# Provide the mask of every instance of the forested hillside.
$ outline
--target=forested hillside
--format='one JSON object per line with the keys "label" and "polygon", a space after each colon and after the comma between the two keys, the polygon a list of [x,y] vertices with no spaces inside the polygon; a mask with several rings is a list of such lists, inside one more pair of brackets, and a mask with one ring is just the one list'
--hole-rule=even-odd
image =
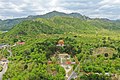
{"label": "forested hillside", "polygon": [[77,32],[81,33],[88,32],[86,33],[98,31],[100,28],[101,30],[105,28],[101,28],[103,27],[99,28],[97,27],[88,23],[87,21],[83,21],[79,19],[75,18],[63,17],[55,17],[48,19],[44,19],[40,18],[33,20],[28,20],[21,23],[12,28],[7,34],[10,36],[25,35],[23,36],[28,35],[36,35],[41,33],[48,34],[61,34],[71,32]]}
{"label": "forested hillside", "polygon": [[[9,60],[8,64],[8,68],[6,72],[3,76],[3,80],[9,80],[7,79],[14,80],[66,80],[67,78],[80,80],[113,80],[117,78],[119,80],[118,76],[120,76],[120,64],[118,64],[120,61],[120,34],[118,34],[120,28],[120,24],[119,21],[114,21],[106,19],[99,19],[97,18],[93,19],[74,13],[69,14],[61,13],[54,11],[55,12],[48,13],[44,15],[38,16],[30,16],[25,20],[19,21],[19,19],[16,26],[16,20],[13,28],[12,26],[11,28],[8,32],[4,33],[1,32],[0,39],[1,48],[0,51],[0,59],[4,58],[4,57],[8,59]],[[60,55],[68,55],[61,58]],[[71,68],[71,71],[68,72],[66,71]],[[12,23],[11,21],[10,24]]]}
{"label": "forested hillside", "polygon": [[21,19],[10,19],[4,20],[0,20],[0,31],[7,31],[11,29],[11,28],[17,24],[18,24],[23,21],[27,19],[23,18],[19,18]]}
{"label": "forested hillside", "polygon": [[9,30],[14,26],[17,24],[18,24],[23,21],[28,20],[32,20],[38,18],[51,18],[57,16],[62,16],[60,17],[64,16],[78,18],[83,20],[86,19],[90,19],[88,17],[84,16],[82,16],[82,15],[78,13],[74,13],[68,14],[60,12],[54,11],[43,15],[39,15],[29,16],[25,18],[11,19],[4,20],[0,20],[0,30],[4,31]]}
{"label": "forested hillside", "polygon": [[[94,19],[93,17],[93,19],[86,16],[82,15],[78,13],[72,13],[68,14],[60,12],[55,11],[51,12],[50,12],[43,15],[32,15],[25,18],[11,19],[4,20],[0,20],[0,30],[4,31],[9,30],[15,26],[16,25],[22,22],[23,21],[29,20],[33,20],[39,18],[49,19],[55,17],[67,17],[72,18],[76,19],[74,18],[82,20],[84,23],[84,20],[86,25],[87,23],[85,22],[89,22],[93,26],[101,27],[101,26],[106,29],[113,30],[119,30],[120,29],[120,25],[119,20],[115,20],[103,19],[96,18]],[[77,22],[76,25],[78,24]]]}

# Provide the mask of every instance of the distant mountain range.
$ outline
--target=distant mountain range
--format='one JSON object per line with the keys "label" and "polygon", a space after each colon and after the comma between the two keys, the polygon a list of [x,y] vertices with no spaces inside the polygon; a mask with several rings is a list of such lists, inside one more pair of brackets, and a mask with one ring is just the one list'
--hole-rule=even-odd
{"label": "distant mountain range", "polygon": [[111,29],[115,29],[113,30],[117,29],[116,30],[120,29],[120,22],[119,24],[120,20],[117,20],[113,21],[108,19],[104,19],[103,17],[103,19],[97,18],[92,19],[86,16],[84,16],[78,13],[72,13],[68,14],[61,12],[53,11],[48,13],[47,13],[43,15],[33,15],[32,17],[32,15],[25,18],[10,19],[4,20],[0,20],[0,30],[3,31],[10,30],[10,29],[14,27],[12,26],[14,26],[22,22],[22,21],[29,20],[33,20],[39,18],[43,18],[47,19],[48,18],[52,18],[56,16],[59,17],[64,17],[77,18],[84,21],[87,20],[85,21],[89,21],[90,24],[95,25],[99,25],[100,27],[103,26],[104,28]]}
{"label": "distant mountain range", "polygon": [[80,15],[82,14],[77,13],[73,13],[67,14],[62,12],[52,11],[54,12],[50,12],[43,15],[29,16],[27,18],[31,19],[35,18],[33,19],[38,18],[51,18],[57,16],[59,16],[64,17],[62,16],[70,17],[79,18],[83,20],[86,19],[91,19],[88,17]]}
{"label": "distant mountain range", "polygon": [[50,12],[46,14],[42,15],[29,16],[25,18],[9,19],[5,20],[0,20],[0,30],[5,30],[3,31],[8,30],[9,30],[14,26],[17,24],[18,24],[23,21],[26,20],[30,20],[38,18],[49,18],[57,16],[65,16],[77,18],[84,19],[89,19],[89,17],[83,16],[82,15],[78,13],[74,13],[68,14],[60,12],[54,11],[52,12]]}
{"label": "distant mountain range", "polygon": [[17,19],[10,19],[4,20],[0,20],[0,29],[1,31],[5,31],[9,30],[14,26],[17,24],[18,24],[23,21],[25,20],[29,20],[26,18],[19,18]]}

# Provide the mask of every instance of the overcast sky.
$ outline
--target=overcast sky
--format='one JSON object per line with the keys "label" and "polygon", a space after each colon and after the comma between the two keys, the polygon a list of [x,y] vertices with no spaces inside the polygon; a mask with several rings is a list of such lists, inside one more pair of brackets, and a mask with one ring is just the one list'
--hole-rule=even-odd
{"label": "overcast sky", "polygon": [[82,13],[80,14],[84,15],[94,18],[94,17],[103,18],[116,19],[120,19],[120,0],[0,0],[0,19],[5,19],[21,17],[25,17],[31,15],[37,15],[44,14],[51,11],[55,10],[57,11],[69,13],[75,12]]}

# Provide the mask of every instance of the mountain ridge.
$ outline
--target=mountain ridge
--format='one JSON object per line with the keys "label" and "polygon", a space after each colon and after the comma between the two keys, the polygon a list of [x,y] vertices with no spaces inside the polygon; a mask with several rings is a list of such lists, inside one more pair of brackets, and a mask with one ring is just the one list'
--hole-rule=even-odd
{"label": "mountain ridge", "polygon": [[[120,22],[119,24],[116,24],[112,22],[106,22],[102,20],[101,21],[99,20],[82,20],[78,18],[67,17],[63,17],[57,16],[56,17],[48,18],[50,19],[43,18],[39,18],[31,20],[27,20],[23,22],[18,24],[11,29],[5,36],[6,37],[8,37],[12,38],[18,36],[36,36],[42,34],[64,34],[68,33],[67,34],[71,33],[84,34],[96,34],[96,32],[101,32],[106,33],[111,31],[111,34],[113,31],[117,31],[120,28]],[[117,25],[118,25],[119,25],[118,27]]]}
{"label": "mountain ridge", "polygon": [[32,15],[25,18],[20,18],[10,19],[4,20],[0,20],[0,30],[4,31],[9,30],[14,26],[17,24],[18,24],[23,21],[28,20],[32,20],[38,18],[51,18],[57,16],[63,16],[74,17],[84,19],[86,18],[87,20],[88,17],[83,16],[83,18],[81,14],[77,13],[66,14],[66,13],[55,11],[53,11],[42,15],[33,15],[35,16]]}
{"label": "mountain ridge", "polygon": [[77,18],[83,20],[90,20],[91,22],[91,19],[94,24],[96,21],[97,21],[109,24],[110,23],[117,24],[117,26],[120,26],[119,21],[120,20],[112,20],[105,18],[90,18],[86,16],[82,15],[79,13],[68,13],[70,14],[61,12],[55,11],[54,11],[41,15],[34,15],[36,16],[32,15],[25,18],[18,18],[14,19],[0,20],[0,30],[3,31],[10,31],[8,30],[13,29],[11,28],[18,24],[22,22],[23,21],[29,20],[33,20],[39,18],[46,18],[44,19],[49,18],[51,18],[57,16],[62,17],[66,17]]}
{"label": "mountain ridge", "polygon": [[26,17],[29,18],[51,18],[57,16],[62,16],[71,17],[83,19],[91,19],[88,17],[84,16],[79,13],[66,13],[55,11],[54,11],[41,15],[33,15]]}

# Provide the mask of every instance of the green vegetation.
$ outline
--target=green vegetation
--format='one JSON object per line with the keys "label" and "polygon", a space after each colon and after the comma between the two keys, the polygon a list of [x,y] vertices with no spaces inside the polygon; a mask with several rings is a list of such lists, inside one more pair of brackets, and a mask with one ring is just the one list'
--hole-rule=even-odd
{"label": "green vegetation", "polygon": [[0,20],[0,30],[3,31],[7,31],[11,29],[12,27],[21,22],[25,20],[29,20],[25,18],[21,18],[19,19],[12,19],[4,20]]}
{"label": "green vegetation", "polygon": [[108,76],[95,74],[92,74],[88,75],[84,74],[85,75],[80,78],[82,80],[113,80]]}
{"label": "green vegetation", "polygon": [[[83,21],[85,27],[86,26],[88,25],[85,23],[90,23],[91,25],[96,26],[100,28],[103,27],[105,29],[113,30],[117,30],[120,29],[120,22],[119,24],[120,21],[118,20],[112,20],[114,21],[107,19],[98,19],[100,18],[92,19],[90,18],[82,15],[78,13],[72,13],[68,14],[60,12],[54,11],[52,12],[50,12],[46,14],[42,15],[33,16],[29,16],[25,18],[10,19],[4,20],[0,20],[0,30],[3,31],[7,31],[11,29],[16,25],[24,21],[29,20],[33,20],[39,18],[49,19],[55,17],[64,17],[77,18]],[[74,25],[74,23],[73,21],[72,23],[75,27],[75,25],[78,25],[76,24]],[[67,25],[68,24],[71,22],[68,21]],[[85,21],[87,22],[84,22]]]}
{"label": "green vegetation", "polygon": [[0,30],[4,31],[9,30],[14,26],[17,24],[21,23],[22,21],[31,20],[38,18],[51,18],[56,16],[60,16],[63,17],[61,16],[72,17],[79,18],[83,20],[84,19],[90,19],[88,17],[84,16],[80,15],[82,14],[75,13],[67,14],[60,12],[54,11],[49,13],[48,13],[44,15],[30,16],[29,16],[25,18],[11,19],[4,20],[0,20]]}
{"label": "green vegetation", "polygon": [[[90,19],[86,17],[85,16],[80,18],[80,15],[70,14],[76,16],[74,17],[68,16],[64,16],[65,14],[59,13],[59,16],[54,17],[53,13],[50,13],[51,17],[47,15],[46,13],[47,17],[37,18],[36,20],[34,16],[34,20],[27,20],[18,24],[15,26],[9,31],[0,35],[1,39],[0,38],[0,43],[10,44],[11,46],[15,44],[16,42],[17,46],[11,47],[12,54],[13,52],[12,57],[8,57],[9,55],[9,53],[5,50],[2,52],[2,49],[0,51],[3,53],[1,56],[7,57],[10,61],[8,65],[9,66],[7,71],[3,77],[3,80],[9,79],[12,80],[65,80],[65,71],[61,66],[56,63],[56,58],[52,58],[54,54],[61,53],[67,53],[73,58],[72,61],[74,61],[74,57],[78,57],[77,58],[80,63],[79,67],[76,72],[78,75],[78,79],[89,80],[111,80],[113,74],[115,75],[119,75],[120,73],[120,64],[119,66],[120,58],[120,35],[118,34],[119,30],[119,24],[118,22],[101,19]],[[65,45],[66,46],[55,46],[57,45],[59,40],[63,40]],[[21,45],[17,43],[20,42],[25,42],[25,44]],[[53,63],[48,65],[48,61],[53,61]],[[72,66],[75,68],[77,64]],[[106,75],[107,72],[110,75]],[[31,19],[30,15],[28,18]],[[54,12],[54,13],[58,14],[58,13]]]}

